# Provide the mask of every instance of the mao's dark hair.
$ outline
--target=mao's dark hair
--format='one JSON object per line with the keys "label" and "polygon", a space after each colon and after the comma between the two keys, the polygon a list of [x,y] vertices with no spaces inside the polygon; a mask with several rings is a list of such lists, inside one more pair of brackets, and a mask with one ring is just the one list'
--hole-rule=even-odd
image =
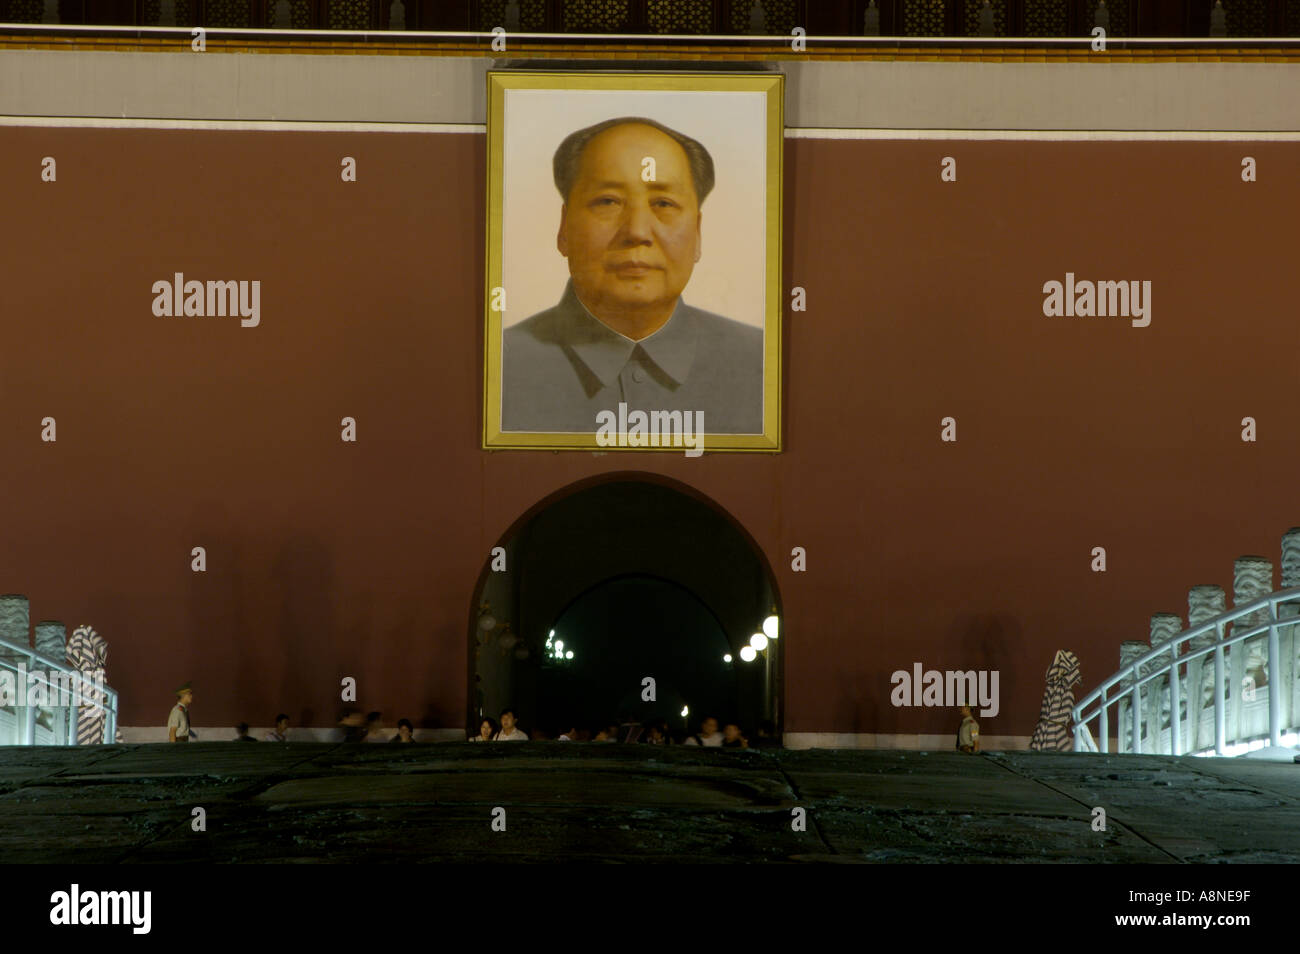
{"label": "mao's dark hair", "polygon": [[623,125],[638,124],[653,127],[668,136],[680,145],[686,154],[697,199],[701,206],[715,185],[715,173],[713,161],[707,149],[696,140],[651,119],[640,117],[621,117],[604,121],[572,133],[563,140],[557,149],[553,161],[553,173],[556,186],[566,203],[576,181],[582,154],[593,139],[606,130]]}

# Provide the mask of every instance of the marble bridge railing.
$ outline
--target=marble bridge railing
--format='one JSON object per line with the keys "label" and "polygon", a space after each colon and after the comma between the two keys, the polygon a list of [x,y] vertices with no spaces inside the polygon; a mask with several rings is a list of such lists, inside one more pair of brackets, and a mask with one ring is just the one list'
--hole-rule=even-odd
{"label": "marble bridge railing", "polygon": [[1226,610],[1224,589],[1213,584],[1190,588],[1186,628],[1180,615],[1162,612],[1151,616],[1149,640],[1121,643],[1119,669],[1074,706],[1075,751],[1109,751],[1113,710],[1118,751],[1131,753],[1232,755],[1267,745],[1295,745],[1300,727],[1300,687],[1296,632],[1300,619],[1300,528],[1292,528],[1282,537],[1282,589],[1273,592],[1273,565],[1266,557],[1242,556],[1234,564],[1234,608]]}
{"label": "marble bridge railing", "polygon": [[46,621],[36,623],[34,647],[31,643],[27,597],[0,594],[0,704],[0,745],[66,745],[87,744],[116,739],[118,694],[102,682],[103,668],[81,670],[69,659],[66,628],[62,622]]}

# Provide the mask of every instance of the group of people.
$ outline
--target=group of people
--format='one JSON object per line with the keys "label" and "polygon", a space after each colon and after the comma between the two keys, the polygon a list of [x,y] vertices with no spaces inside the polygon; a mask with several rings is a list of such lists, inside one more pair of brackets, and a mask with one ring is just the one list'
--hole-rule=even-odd
{"label": "group of people", "polygon": [[407,719],[403,718],[398,721],[395,735],[389,736],[388,731],[383,725],[380,712],[374,711],[364,715],[357,710],[346,710],[338,723],[343,732],[343,741],[350,743],[375,742],[406,743],[414,743],[413,724]]}
{"label": "group of people", "polygon": [[703,718],[697,732],[670,729],[667,719],[661,719],[645,723],[632,719],[610,724],[602,728],[588,729],[572,725],[552,733],[536,727],[530,735],[520,728],[516,711],[507,708],[500,714],[500,723],[485,715],[475,732],[469,735],[469,742],[549,740],[565,742],[613,742],[661,745],[681,744],[705,747],[740,748],[765,748],[779,746],[774,725],[769,722],[762,723],[752,737],[744,732],[738,723],[730,722],[720,727],[719,720],[711,716]]}
{"label": "group of people", "polygon": [[[476,730],[467,737],[469,742],[497,742],[543,740],[570,742],[615,742],[660,745],[678,744],[722,748],[766,748],[779,746],[774,724],[763,722],[751,737],[734,721],[722,725],[716,717],[708,716],[701,720],[698,731],[672,730],[665,718],[644,723],[631,718],[594,730],[571,725],[553,733],[536,727],[531,734],[520,728],[517,712],[511,707],[501,711],[499,721],[484,716]],[[346,710],[337,723],[345,743],[376,742],[409,743],[415,742],[413,725],[409,719],[399,719],[394,735],[383,726],[380,712],[361,713],[357,710]],[[168,742],[188,742],[197,737],[190,724],[189,710],[193,700],[193,686],[188,682],[176,690],[177,701],[168,718]],[[291,718],[283,712],[275,717],[275,728],[265,733],[264,740],[270,742],[287,742]],[[236,728],[235,742],[257,742],[249,733],[249,724],[241,722]]]}
{"label": "group of people", "polygon": [[[413,724],[406,718],[398,720],[395,735],[390,735],[382,724],[380,712],[361,713],[354,710],[346,710],[338,722],[345,742],[374,742],[411,743],[415,742]],[[176,690],[177,701],[170,712],[167,725],[169,743],[186,743],[198,738],[190,723],[190,707],[193,701],[193,687],[189,681]],[[290,719],[284,712],[275,716],[274,729],[265,733],[264,740],[270,742],[287,742]],[[257,742],[249,733],[249,724],[242,722],[235,727],[236,735],[234,742]]]}

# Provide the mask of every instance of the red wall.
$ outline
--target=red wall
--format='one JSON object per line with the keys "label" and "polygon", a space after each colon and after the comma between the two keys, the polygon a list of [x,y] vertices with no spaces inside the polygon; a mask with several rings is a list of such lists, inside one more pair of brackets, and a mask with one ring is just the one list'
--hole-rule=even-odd
{"label": "red wall", "polygon": [[[786,731],[950,732],[950,713],[889,706],[889,673],[910,667],[1000,669],[1003,712],[983,725],[986,735],[1030,734],[1052,652],[1069,647],[1081,656],[1086,688],[1116,668],[1120,640],[1145,637],[1148,613],[1183,610],[1189,585],[1231,582],[1232,558],[1252,551],[1276,558],[1280,535],[1300,518],[1293,482],[1300,456],[1300,410],[1293,398],[1295,339],[1295,144],[790,141],[787,145],[785,284],[807,288],[809,311],[786,316],[784,454],[642,455],[480,451],[484,145],[482,135],[0,128],[4,223],[0,238],[0,456],[0,589],[29,595],[34,619],[93,624],[110,642],[109,681],[122,692],[124,725],[162,725],[177,683],[195,680],[197,724],[262,723],[281,708],[300,722],[331,724],[341,676],[358,677],[362,705],[450,727],[463,719],[469,606],[488,551],[523,511],[564,485],[605,472],[639,469],[687,482],[728,510],[757,539],[775,568],[786,613]],[[1120,319],[1044,318],[1042,284],[1070,270],[1080,278],[1153,280],[1153,323],[1141,330]],[[150,286],[180,270],[192,278],[262,280],[262,325],[243,329],[235,319],[155,318]],[[359,159],[359,182],[339,182],[341,156]],[[958,158],[958,182],[939,182],[939,157]],[[1243,154],[1258,158],[1260,182],[1239,181]],[[958,443],[939,442],[942,416],[958,418]],[[39,181],[40,157],[58,159],[58,183]],[[1107,547],[1109,572],[1090,572],[1091,547]],[[342,416],[358,419],[358,443],[338,439]],[[208,572],[190,572],[190,549],[207,547]],[[1239,440],[1244,415],[1259,420],[1259,442]],[[807,548],[808,572],[790,572],[791,547]],[[40,441],[40,420],[57,418],[58,443]]]}

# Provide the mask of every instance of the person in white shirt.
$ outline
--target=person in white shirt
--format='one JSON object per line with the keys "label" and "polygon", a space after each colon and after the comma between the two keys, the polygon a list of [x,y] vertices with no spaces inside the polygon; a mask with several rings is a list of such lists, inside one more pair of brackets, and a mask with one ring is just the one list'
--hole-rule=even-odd
{"label": "person in white shirt", "polygon": [[282,742],[287,741],[287,730],[290,722],[289,717],[282,713],[277,715],[274,730],[266,733],[265,740],[275,742],[275,741]]}
{"label": "person in white shirt", "polygon": [[529,735],[518,728],[514,711],[508,708],[502,712],[500,718],[501,728],[494,737],[494,741],[528,741]]}
{"label": "person in white shirt", "polygon": [[690,736],[685,740],[685,744],[709,747],[722,747],[724,736],[719,730],[717,718],[707,717],[702,720],[700,733]]}
{"label": "person in white shirt", "polygon": [[176,691],[178,701],[172,709],[167,723],[170,743],[188,743],[192,734],[189,718],[189,708],[192,703],[193,695],[191,683],[187,682]]}

